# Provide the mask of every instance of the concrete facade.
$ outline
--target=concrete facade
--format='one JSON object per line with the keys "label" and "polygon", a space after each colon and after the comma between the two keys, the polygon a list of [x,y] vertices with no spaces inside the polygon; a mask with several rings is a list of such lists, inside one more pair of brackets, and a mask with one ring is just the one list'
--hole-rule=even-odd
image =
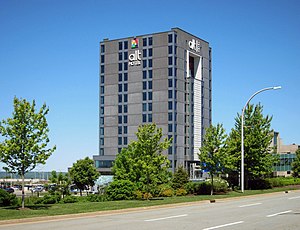
{"label": "concrete facade", "polygon": [[209,43],[197,37],[178,28],[174,28],[169,31],[114,40],[104,39],[100,44],[100,70],[99,137],[99,155],[93,156],[97,168],[103,174],[109,174],[111,165],[118,152],[136,138],[135,134],[139,125],[154,122],[158,127],[162,128],[164,136],[173,137],[172,147],[165,153],[171,162],[173,172],[177,166],[182,165],[190,171],[198,160],[198,154],[205,130],[211,123],[212,101],[211,50]]}

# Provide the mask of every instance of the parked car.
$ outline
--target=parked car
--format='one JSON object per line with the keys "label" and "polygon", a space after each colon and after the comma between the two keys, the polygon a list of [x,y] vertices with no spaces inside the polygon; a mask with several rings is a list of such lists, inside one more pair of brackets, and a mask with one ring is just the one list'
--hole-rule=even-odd
{"label": "parked car", "polygon": [[36,186],[38,187],[34,187],[30,190],[33,192],[41,192],[45,189],[44,188],[43,186]]}
{"label": "parked car", "polygon": [[10,187],[3,189],[9,193],[14,193],[14,189]]}

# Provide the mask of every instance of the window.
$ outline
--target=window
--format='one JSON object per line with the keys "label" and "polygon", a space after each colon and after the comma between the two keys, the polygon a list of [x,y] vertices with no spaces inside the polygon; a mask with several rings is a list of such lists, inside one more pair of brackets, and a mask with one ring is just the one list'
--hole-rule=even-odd
{"label": "window", "polygon": [[124,41],[124,49],[128,49],[128,41]]}
{"label": "window", "polygon": [[168,132],[172,132],[172,124],[168,124]]}
{"label": "window", "polygon": [[100,127],[100,135],[104,135],[104,127]]}
{"label": "window", "polygon": [[126,93],[124,96],[124,102],[127,102],[128,100],[128,95]]}
{"label": "window", "polygon": [[144,69],[143,74],[143,79],[146,79],[147,77],[147,73]]}
{"label": "window", "polygon": [[152,122],[152,114],[148,114],[148,122]]}
{"label": "window", "polygon": [[103,55],[101,55],[101,63],[104,63],[105,59],[105,56]]}
{"label": "window", "polygon": [[121,124],[122,124],[122,116],[118,116],[118,123]]}
{"label": "window", "polygon": [[169,147],[168,150],[168,155],[172,155],[172,147]]}
{"label": "window", "polygon": [[143,49],[143,57],[147,57],[147,50],[145,49]]}
{"label": "window", "polygon": [[104,96],[101,96],[100,99],[100,104],[103,105],[104,103]]}
{"label": "window", "polygon": [[147,60],[143,60],[143,68],[146,68],[147,66]]}
{"label": "window", "polygon": [[172,97],[172,90],[168,90],[168,98],[171,99]]}
{"label": "window", "polygon": [[124,81],[128,81],[128,73],[124,73]]}
{"label": "window", "polygon": [[173,64],[172,61],[172,57],[168,57],[168,65],[172,65]]}
{"label": "window", "polygon": [[119,71],[122,71],[122,63],[119,63]]}
{"label": "window", "polygon": [[143,92],[143,101],[146,101],[147,100],[147,96],[146,92]]}
{"label": "window", "polygon": [[149,70],[148,72],[149,78],[152,78],[152,72],[153,74],[152,70]]}
{"label": "window", "polygon": [[122,42],[119,42],[119,50],[122,50]]}
{"label": "window", "polygon": [[147,46],[147,39],[145,38],[143,38],[143,46]]}
{"label": "window", "polygon": [[128,63],[126,61],[124,64],[124,69],[125,71],[128,70]]}
{"label": "window", "polygon": [[124,85],[124,92],[127,92],[128,90],[128,84],[126,82]]}
{"label": "window", "polygon": [[98,155],[103,156],[104,154],[104,149],[102,148],[100,148],[100,154]]}
{"label": "window", "polygon": [[122,82],[122,75],[123,74],[119,73],[119,82]]}
{"label": "window", "polygon": [[118,102],[121,103],[122,101],[122,95],[118,95]]}
{"label": "window", "polygon": [[152,92],[148,92],[148,100],[152,100]]}
{"label": "window", "polygon": [[154,38],[150,37],[148,39],[149,46],[152,46],[153,44],[153,39]]}
{"label": "window", "polygon": [[104,94],[104,86],[101,86],[100,89],[100,93],[103,94]]}
{"label": "window", "polygon": [[168,42],[171,43],[172,43],[173,39],[171,38],[173,38],[171,33],[170,35],[169,33],[168,38]]}
{"label": "window", "polygon": [[122,113],[122,105],[118,105],[118,113]]}
{"label": "window", "polygon": [[118,134],[122,134],[122,126],[118,126]]}
{"label": "window", "polygon": [[118,145],[122,145],[122,137],[118,137]]}
{"label": "window", "polygon": [[124,145],[127,145],[128,143],[128,138],[126,137],[125,136],[123,142],[124,140]]}
{"label": "window", "polygon": [[104,65],[101,65],[101,74],[105,73],[104,72]]}
{"label": "window", "polygon": [[152,57],[153,53],[153,51],[151,47],[148,51],[148,56],[151,57]]}
{"label": "window", "polygon": [[172,68],[168,68],[168,76],[172,76],[173,75],[172,71],[173,73]]}
{"label": "window", "polygon": [[104,53],[105,51],[105,46],[103,45],[101,45],[101,53]]}
{"label": "window", "polygon": [[119,61],[123,60],[122,59],[122,52],[120,52],[119,55]]}
{"label": "window", "polygon": [[152,89],[152,81],[148,81],[148,89]]}
{"label": "window", "polygon": [[101,84],[104,84],[104,76],[102,75],[101,74],[100,79]]}
{"label": "window", "polygon": [[104,143],[104,138],[100,138],[100,145],[102,145],[103,147]]}
{"label": "window", "polygon": [[122,84],[119,84],[118,87],[118,92],[122,92]]}
{"label": "window", "polygon": [[124,123],[127,124],[128,120],[128,118],[126,114],[124,117]]}
{"label": "window", "polygon": [[143,81],[143,90],[146,90],[147,88],[147,82],[145,81]]}
{"label": "window", "polygon": [[124,126],[124,134],[127,134],[128,132],[128,130],[127,126]]}
{"label": "window", "polygon": [[147,118],[146,114],[143,114],[142,117],[142,122],[146,122],[146,118]]}
{"label": "window", "polygon": [[128,111],[128,106],[126,105],[124,105],[124,113],[127,113]]}
{"label": "window", "polygon": [[168,87],[172,87],[172,79],[168,79]]}
{"label": "window", "polygon": [[171,54],[173,53],[172,47],[173,48],[172,46],[168,46],[168,53]]}
{"label": "window", "polygon": [[149,103],[148,106],[148,111],[152,111],[152,103]]}
{"label": "window", "polygon": [[172,117],[172,113],[170,111],[168,114],[168,121],[172,121],[173,120]]}
{"label": "window", "polygon": [[128,52],[126,52],[128,51],[124,52],[124,60],[128,60]]}
{"label": "window", "polygon": [[144,103],[142,105],[142,109],[143,113],[145,111],[147,111],[147,105],[148,104]]}
{"label": "window", "polygon": [[104,125],[104,117],[100,117],[100,125]]}
{"label": "window", "polygon": [[100,114],[103,115],[104,113],[104,107],[100,107]]}
{"label": "window", "polygon": [[152,65],[152,59],[149,59],[148,61],[148,65],[151,69]]}
{"label": "window", "polygon": [[170,100],[168,103],[168,109],[171,110],[172,110],[172,102]]}

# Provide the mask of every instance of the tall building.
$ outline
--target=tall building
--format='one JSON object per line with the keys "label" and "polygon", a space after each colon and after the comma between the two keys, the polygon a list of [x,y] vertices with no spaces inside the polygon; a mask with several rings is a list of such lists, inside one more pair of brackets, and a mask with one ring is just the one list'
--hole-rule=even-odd
{"label": "tall building", "polygon": [[173,172],[177,166],[182,165],[194,175],[199,152],[205,130],[211,124],[212,102],[211,50],[209,43],[197,37],[178,28],[174,28],[168,31],[113,40],[105,39],[100,43],[100,77],[99,154],[93,157],[97,168],[102,174],[111,174],[111,166],[118,152],[136,138],[135,134],[139,125],[154,122],[158,127],[162,128],[164,136],[173,137],[173,144],[165,153],[170,161]]}

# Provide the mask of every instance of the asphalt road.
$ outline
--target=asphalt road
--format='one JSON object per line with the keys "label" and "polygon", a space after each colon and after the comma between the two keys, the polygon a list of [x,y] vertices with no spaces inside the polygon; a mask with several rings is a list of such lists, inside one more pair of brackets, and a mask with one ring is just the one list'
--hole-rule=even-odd
{"label": "asphalt road", "polygon": [[56,220],[45,220],[41,222],[36,222],[2,225],[0,229],[11,230],[33,230],[50,229],[61,230],[59,229],[82,230],[104,229],[107,230],[120,229],[125,230],[168,229],[172,230],[183,229],[211,230],[215,229],[246,230],[300,230],[300,191],[292,191],[288,193],[283,192],[279,193],[240,198],[217,200],[216,203],[203,202],[181,205],[174,207],[162,207],[150,210],[146,209],[140,209],[132,211],[126,211],[116,214],[111,213],[101,214],[96,214],[92,216],[78,217]]}

